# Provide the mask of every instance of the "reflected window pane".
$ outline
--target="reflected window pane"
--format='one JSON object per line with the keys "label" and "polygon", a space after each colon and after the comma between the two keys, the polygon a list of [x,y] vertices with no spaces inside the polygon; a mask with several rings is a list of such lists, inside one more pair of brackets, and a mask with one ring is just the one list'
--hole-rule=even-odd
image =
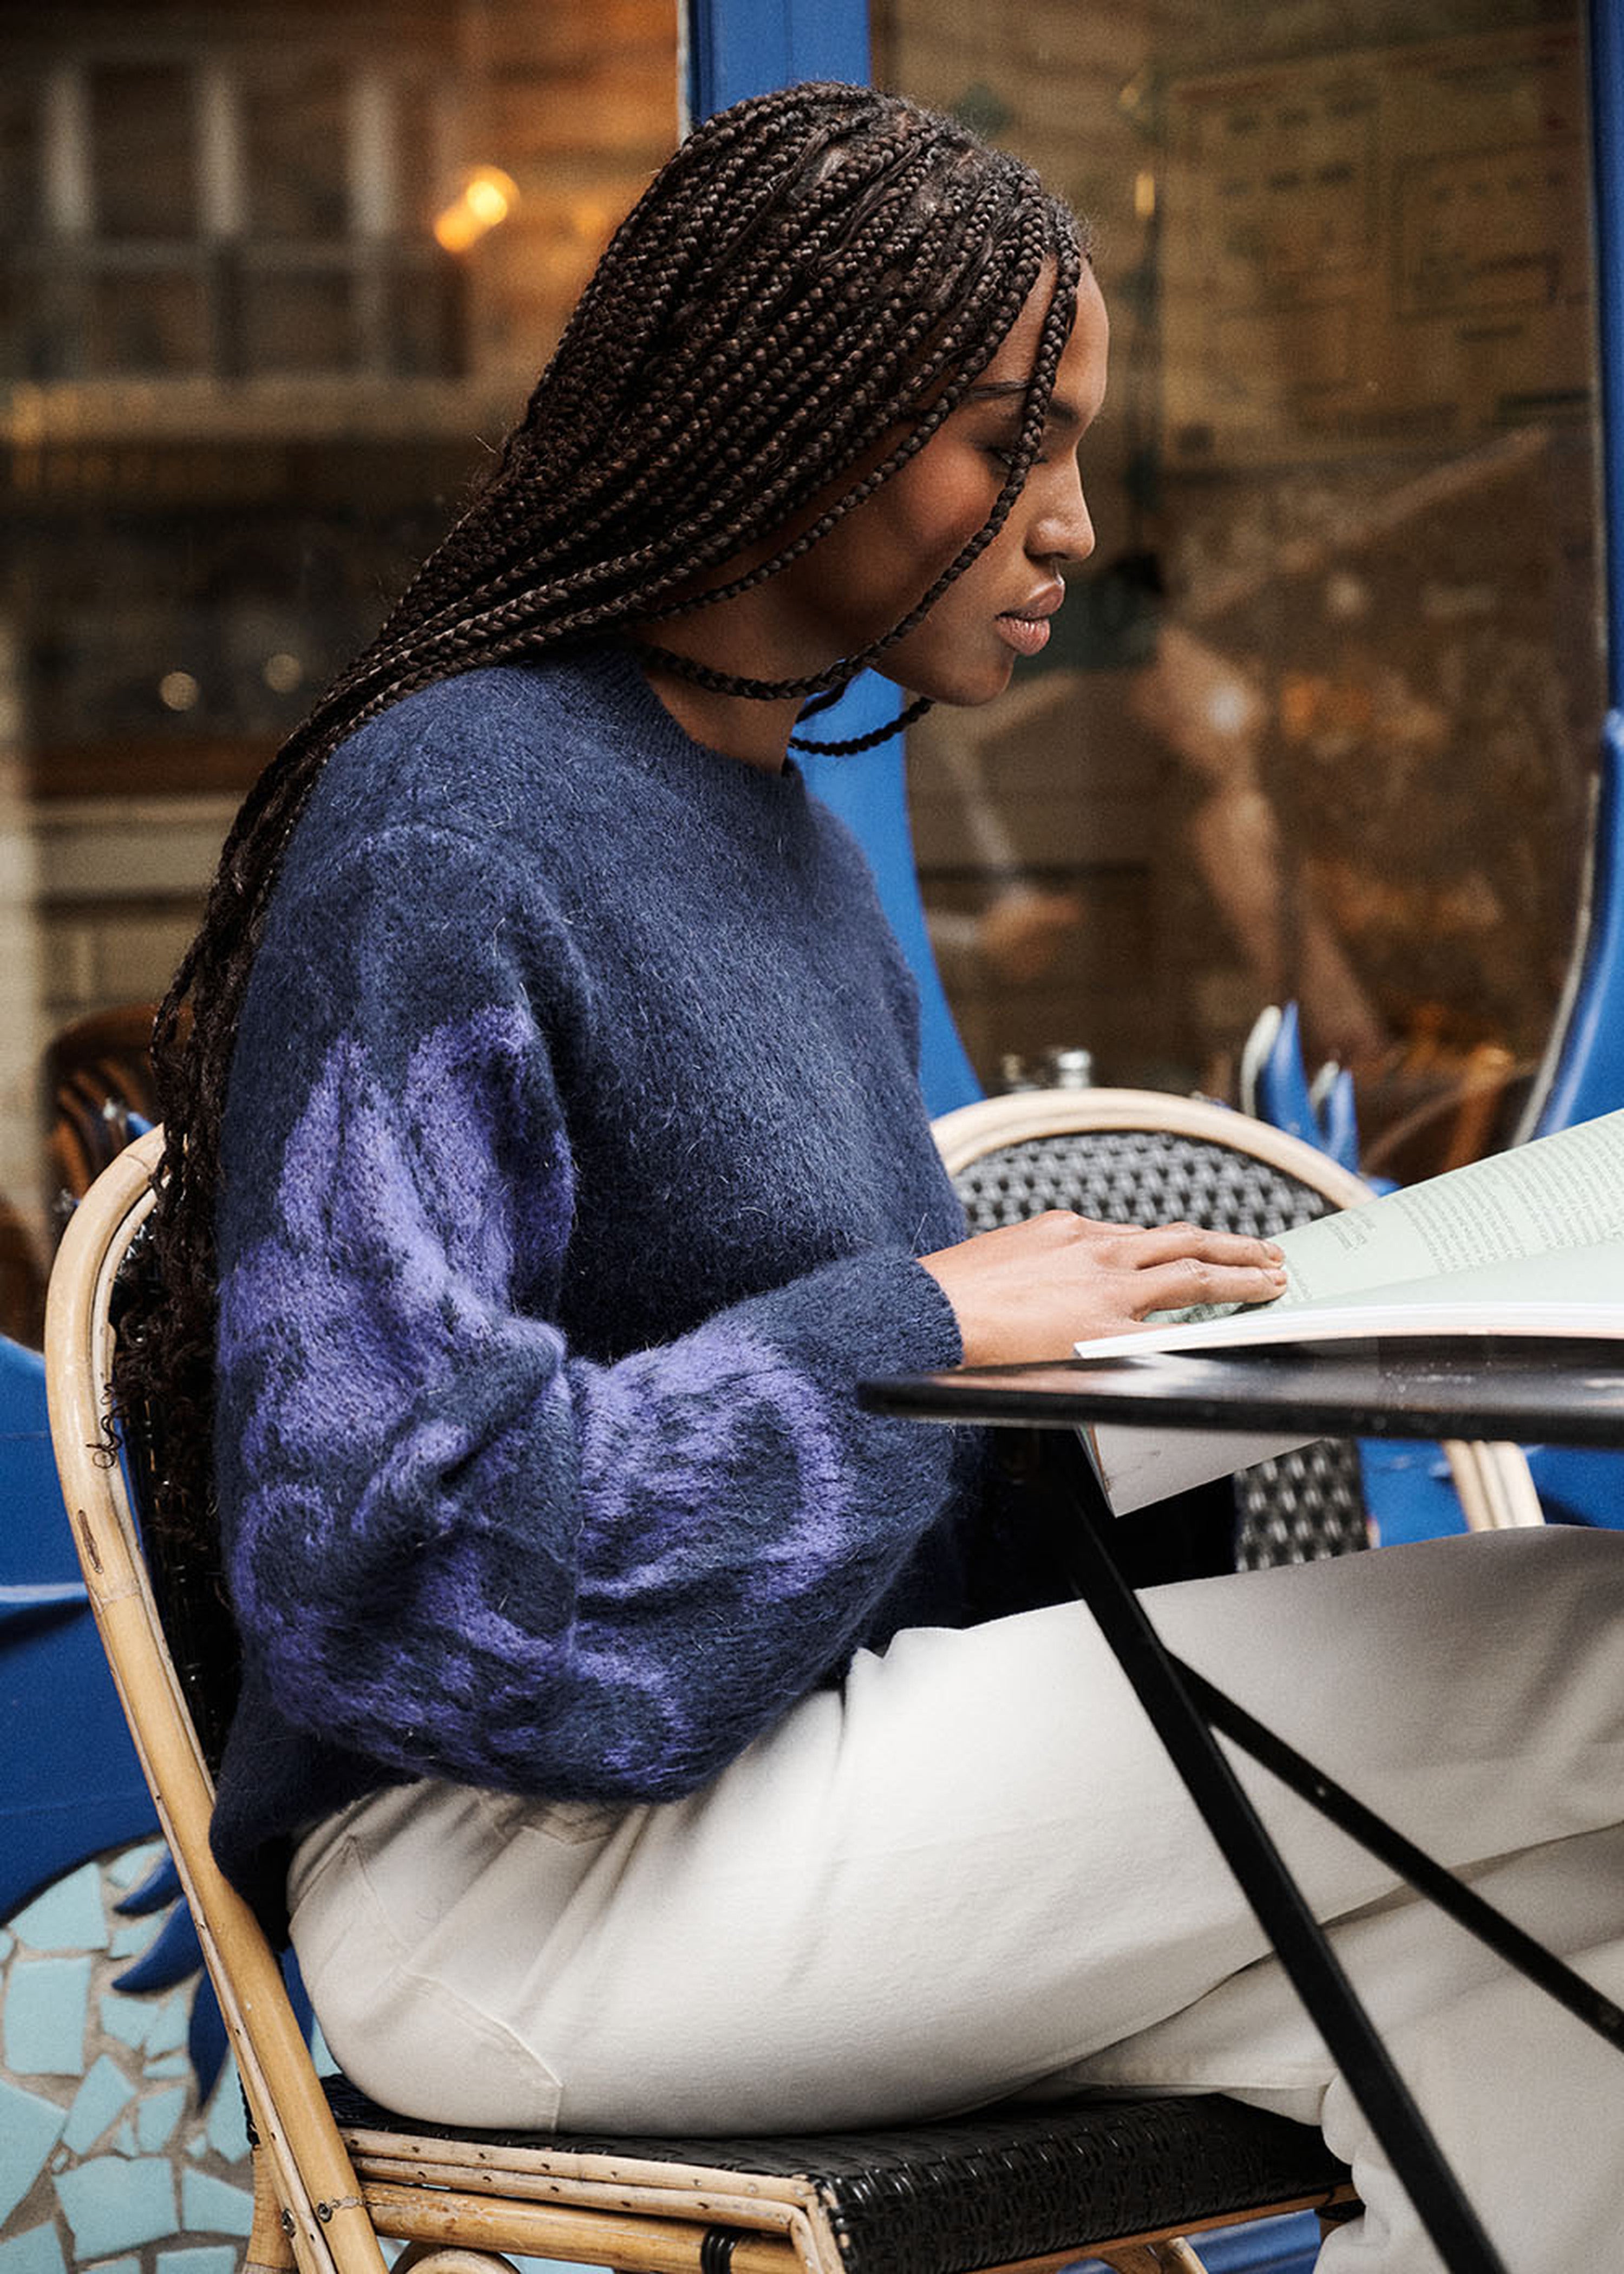
{"label": "reflected window pane", "polygon": [[99,233],[113,238],[186,237],[199,227],[195,103],[192,74],[186,69],[162,64],[111,63],[94,66],[88,74],[88,105],[96,224]]}
{"label": "reflected window pane", "polygon": [[246,279],[243,295],[243,353],[245,371],[255,373],[347,372],[358,361],[353,281],[348,269],[259,273]]}
{"label": "reflected window pane", "polygon": [[1425,12],[1377,0],[1334,12],[1141,1],[995,19],[962,0],[876,0],[880,76],[1019,150],[1098,227],[1097,267],[1114,320],[1111,395],[1082,459],[1100,545],[1071,584],[1049,648],[987,712],[932,715],[910,738],[910,783],[928,910],[952,1005],[982,1080],[1059,1045],[1091,1048],[1098,1080],[1235,1094],[1241,1045],[1265,1005],[1299,1001],[1311,1066],[1334,1058],[1354,1067],[1369,1160],[1408,1178],[1506,1134],[1548,1037],[1573,947],[1586,858],[1587,802],[1603,703],[1587,86],[1581,10],[1442,0]]}
{"label": "reflected window pane", "polygon": [[7,231],[19,237],[36,233],[43,223],[42,195],[41,105],[39,87],[32,75],[19,75],[0,84],[0,213],[5,216]]}
{"label": "reflected window pane", "polygon": [[94,376],[178,373],[196,371],[207,359],[207,314],[203,281],[195,268],[165,265],[100,274],[91,281],[86,297],[85,372]]}
{"label": "reflected window pane", "polygon": [[244,155],[251,230],[270,237],[317,237],[342,235],[349,220],[349,192],[346,160],[349,143],[348,91],[344,74],[335,64],[321,60],[304,68],[292,67],[273,78],[250,77],[242,94]]}

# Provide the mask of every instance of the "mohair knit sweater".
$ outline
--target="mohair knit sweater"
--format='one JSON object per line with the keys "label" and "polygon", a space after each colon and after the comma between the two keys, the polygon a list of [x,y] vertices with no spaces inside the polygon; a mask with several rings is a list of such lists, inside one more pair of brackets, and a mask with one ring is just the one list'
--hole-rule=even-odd
{"label": "mohair knit sweater", "polygon": [[803,1695],[906,1623],[958,1623],[1035,1599],[981,1538],[981,1440],[860,1412],[861,1377],[953,1363],[960,1347],[950,1306],[915,1257],[963,1236],[916,1085],[916,998],[859,850],[793,769],[771,776],[692,742],[655,699],[629,653],[612,646],[567,659],[462,675],[396,704],[335,751],[293,838],[244,1010],[224,1118],[217,1462],[224,1555],[245,1667],[215,1811],[214,1843],[229,1874],[274,1916],[289,1834],[372,1788],[429,1776],[563,1798],[658,1803],[701,1786]]}

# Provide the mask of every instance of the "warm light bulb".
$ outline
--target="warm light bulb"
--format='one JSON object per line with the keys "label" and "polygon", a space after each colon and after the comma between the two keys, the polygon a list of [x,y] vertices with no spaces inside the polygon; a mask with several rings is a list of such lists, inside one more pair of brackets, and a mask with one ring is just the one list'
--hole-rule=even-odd
{"label": "warm light bulb", "polygon": [[443,249],[455,254],[467,251],[483,234],[504,221],[521,195],[512,177],[494,166],[482,166],[467,176],[459,196],[437,215],[432,231]]}
{"label": "warm light bulb", "polygon": [[470,182],[465,193],[466,203],[472,217],[486,226],[492,226],[506,217],[509,201],[499,184],[487,177],[482,176]]}
{"label": "warm light bulb", "polygon": [[158,686],[159,699],[166,708],[173,712],[186,712],[197,706],[201,692],[199,682],[192,674],[182,670],[172,670],[162,675]]}

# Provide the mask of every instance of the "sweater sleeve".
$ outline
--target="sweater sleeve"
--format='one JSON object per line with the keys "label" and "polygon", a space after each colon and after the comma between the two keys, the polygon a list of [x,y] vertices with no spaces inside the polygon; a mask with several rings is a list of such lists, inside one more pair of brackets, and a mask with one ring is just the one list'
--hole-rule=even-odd
{"label": "sweater sleeve", "polygon": [[707,1780],[846,1655],[927,1531],[952,1510],[954,1434],[864,1415],[854,1395],[861,1376],[953,1362],[958,1330],[939,1288],[903,1246],[842,1257],[723,1310],[673,1341],[601,1365],[572,1351],[553,1314],[573,1225],[575,1170],[557,1067],[590,1010],[561,924],[543,977],[492,881],[488,849],[439,845],[434,922],[409,890],[422,849],[373,840],[363,867],[289,907],[260,954],[230,1084],[222,1218],[218,1466],[228,1574],[244,1648],[288,1721],[408,1776],[435,1775],[565,1797],[670,1799]]}

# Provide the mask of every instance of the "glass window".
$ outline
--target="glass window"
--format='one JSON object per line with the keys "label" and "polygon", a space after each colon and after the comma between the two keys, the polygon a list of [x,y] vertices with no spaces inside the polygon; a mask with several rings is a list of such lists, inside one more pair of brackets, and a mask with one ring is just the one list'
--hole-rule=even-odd
{"label": "glass window", "polygon": [[910,741],[910,792],[927,904],[951,1000],[982,1080],[1059,1045],[1091,1050],[1096,1080],[1235,1093],[1242,1045],[1265,1005],[1298,1000],[1311,1067],[1333,1058],[1354,1069],[1368,1161],[1410,1178],[1505,1134],[1545,1043],[1575,937],[1602,681],[1585,58],[1580,9],[1491,0],[1366,0],[1329,10],[1255,1],[1111,0],[1084,11],[1046,0],[1004,16],[962,0],[874,0],[878,77],[973,121],[1029,158],[1097,227],[1096,264],[1114,319],[1112,394],[1083,459],[1099,538],[1044,654],[988,712],[932,715]]}
{"label": "glass window", "polygon": [[274,72],[261,64],[244,75],[241,95],[243,161],[250,231],[269,237],[320,238],[342,236],[350,222],[350,76],[337,57],[319,53],[305,58],[297,57]]}
{"label": "glass window", "polygon": [[677,139],[677,0],[492,0],[473,12],[417,0],[369,0],[343,11],[266,0],[178,12],[157,0],[62,0],[0,17],[0,476],[11,542],[0,566],[0,903],[7,983],[0,1036],[0,1330],[32,1337],[56,1196],[117,1134],[100,1115],[109,1096],[149,1107],[139,1062],[143,1011],[162,990],[195,922],[222,836],[244,788],[442,531],[531,387],[606,236]]}
{"label": "glass window", "polygon": [[99,235],[114,239],[186,238],[195,235],[198,226],[194,79],[188,67],[163,63],[94,63],[85,72],[95,228]]}

